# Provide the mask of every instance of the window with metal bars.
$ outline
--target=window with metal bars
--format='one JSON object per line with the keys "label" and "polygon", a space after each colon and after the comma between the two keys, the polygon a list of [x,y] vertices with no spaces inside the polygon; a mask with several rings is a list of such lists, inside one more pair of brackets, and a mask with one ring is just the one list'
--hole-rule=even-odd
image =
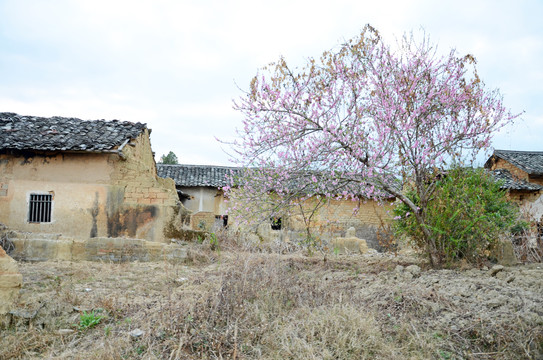
{"label": "window with metal bars", "polygon": [[29,204],[29,212],[28,221],[34,223],[42,223],[51,222],[52,199],[52,195],[31,194]]}

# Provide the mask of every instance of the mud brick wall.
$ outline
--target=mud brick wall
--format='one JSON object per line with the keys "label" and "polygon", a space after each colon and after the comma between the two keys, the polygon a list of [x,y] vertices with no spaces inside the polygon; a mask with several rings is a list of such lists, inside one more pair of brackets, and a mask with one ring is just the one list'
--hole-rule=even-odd
{"label": "mud brick wall", "polygon": [[[331,200],[317,211],[310,219],[310,230],[312,235],[324,241],[329,241],[335,238],[345,236],[347,229],[354,227],[356,237],[366,240],[369,246],[376,249],[380,248],[377,235],[379,228],[388,221],[389,217],[388,211],[392,208],[392,198],[382,205],[372,200],[363,201],[337,200]],[[282,234],[279,238],[287,238],[292,241],[305,238],[307,234],[305,221],[301,210],[295,210],[288,216],[282,216]],[[264,231],[262,227],[267,224],[262,224],[258,228],[257,232],[262,239],[267,241],[277,237],[277,233],[273,231]],[[305,202],[303,206],[306,220],[318,202],[314,197]],[[253,231],[237,224],[232,224],[232,230]],[[271,222],[266,226],[271,230]],[[352,211],[358,207],[358,211]]]}
{"label": "mud brick wall", "polygon": [[[321,208],[313,219],[311,227],[313,231],[320,235],[324,239],[331,239],[337,237],[345,236],[347,229],[353,227],[358,238],[365,239],[370,247],[375,248],[379,248],[377,234],[378,228],[387,221],[388,217],[387,211],[391,208],[390,201],[388,203],[381,205],[372,200],[357,202],[342,200],[331,200],[328,204]],[[300,216],[295,216],[288,220],[290,227],[299,231],[306,228]],[[358,211],[353,211],[356,207]]]}
{"label": "mud brick wall", "polygon": [[505,169],[509,171],[512,175],[515,178],[528,181],[529,179],[528,173],[525,172],[509,162],[500,158],[492,165],[491,170],[501,169]]}
{"label": "mud brick wall", "polygon": [[124,202],[134,204],[174,206],[178,204],[178,199],[173,180],[161,178],[156,175],[156,165],[153,156],[149,137],[147,130],[137,138],[133,146],[126,146],[124,152],[128,161],[113,161],[114,169],[115,169],[111,177],[113,184],[124,187]]}
{"label": "mud brick wall", "polygon": [[[165,242],[170,241],[163,233],[173,225],[180,227],[179,215],[182,211],[173,180],[159,178],[156,173],[156,166],[151,149],[148,130],[144,130],[139,136],[125,145],[123,150],[124,157],[114,154],[44,153],[37,154],[31,153],[0,154],[0,221],[15,230],[44,234],[59,234],[83,239],[99,237],[126,237]],[[28,214],[29,208],[29,195],[34,193],[51,195],[51,222],[30,222]]]}
{"label": "mud brick wall", "polygon": [[211,231],[215,222],[215,214],[211,212],[198,212],[191,215],[191,228],[195,230],[202,230]]}

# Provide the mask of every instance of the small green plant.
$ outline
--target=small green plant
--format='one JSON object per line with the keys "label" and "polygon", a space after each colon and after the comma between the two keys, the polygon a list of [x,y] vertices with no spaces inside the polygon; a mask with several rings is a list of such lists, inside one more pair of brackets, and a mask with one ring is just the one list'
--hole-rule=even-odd
{"label": "small green plant", "polygon": [[146,348],[144,345],[139,345],[135,350],[138,355],[142,355],[145,352]]}
{"label": "small green plant", "polygon": [[80,321],[78,327],[79,330],[82,331],[93,327],[99,324],[104,316],[96,314],[94,310],[90,312],[83,311],[83,312],[80,316]]}
{"label": "small green plant", "polygon": [[212,251],[213,251],[217,250],[218,254],[219,252],[220,254],[219,241],[215,233],[210,233],[209,235],[210,247]]}
{"label": "small green plant", "polygon": [[453,354],[448,351],[442,350],[439,351],[440,359],[447,360],[449,360],[453,358]]}
{"label": "small green plant", "polygon": [[104,330],[104,333],[105,337],[109,337],[109,336],[111,333],[111,328],[110,326],[106,326]]}

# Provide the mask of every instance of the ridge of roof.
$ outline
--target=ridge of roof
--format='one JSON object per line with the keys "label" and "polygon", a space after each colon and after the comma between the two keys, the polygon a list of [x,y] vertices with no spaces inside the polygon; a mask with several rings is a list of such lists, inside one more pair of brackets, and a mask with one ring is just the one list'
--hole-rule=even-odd
{"label": "ridge of roof", "polygon": [[495,149],[494,152],[507,153],[516,153],[535,154],[542,154],[543,156],[543,151],[536,151],[518,150],[511,150],[499,149]]}
{"label": "ridge of roof", "polygon": [[208,168],[229,169],[242,169],[242,167],[229,166],[221,165],[208,165],[188,164],[169,164],[157,163],[157,165],[163,166],[180,167],[201,168]]}

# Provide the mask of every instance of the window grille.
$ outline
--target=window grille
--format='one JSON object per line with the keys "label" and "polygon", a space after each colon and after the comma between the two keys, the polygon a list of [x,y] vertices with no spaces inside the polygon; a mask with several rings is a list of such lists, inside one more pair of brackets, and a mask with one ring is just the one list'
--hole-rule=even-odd
{"label": "window grille", "polygon": [[30,196],[28,221],[34,223],[51,222],[52,199],[52,195],[47,195],[31,194]]}

